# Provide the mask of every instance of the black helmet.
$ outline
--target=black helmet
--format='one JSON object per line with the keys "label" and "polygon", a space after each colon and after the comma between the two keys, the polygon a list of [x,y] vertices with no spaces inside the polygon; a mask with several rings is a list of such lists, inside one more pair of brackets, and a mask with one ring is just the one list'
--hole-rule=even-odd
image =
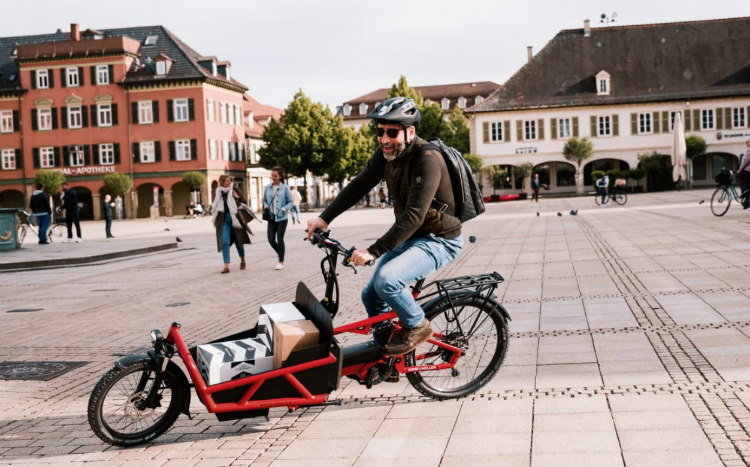
{"label": "black helmet", "polygon": [[378,104],[367,116],[379,123],[392,123],[399,124],[406,128],[420,123],[421,116],[416,104],[413,99],[402,97],[396,97],[386,100]]}

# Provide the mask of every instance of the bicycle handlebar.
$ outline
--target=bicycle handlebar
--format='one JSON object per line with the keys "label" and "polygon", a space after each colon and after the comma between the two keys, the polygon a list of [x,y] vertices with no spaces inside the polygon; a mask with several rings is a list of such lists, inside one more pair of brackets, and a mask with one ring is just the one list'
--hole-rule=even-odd
{"label": "bicycle handlebar", "polygon": [[[310,243],[321,248],[325,248],[336,251],[344,256],[342,264],[345,266],[352,267],[351,262],[351,257],[356,248],[353,246],[347,250],[340,242],[330,237],[330,230],[323,230],[317,229],[312,235],[310,239]],[[373,266],[376,260],[371,260],[365,263],[368,266]]]}

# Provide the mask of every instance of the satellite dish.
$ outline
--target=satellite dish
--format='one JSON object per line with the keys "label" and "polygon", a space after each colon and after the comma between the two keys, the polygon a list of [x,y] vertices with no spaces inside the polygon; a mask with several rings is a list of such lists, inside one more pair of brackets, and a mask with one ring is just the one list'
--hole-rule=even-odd
{"label": "satellite dish", "polygon": [[600,15],[602,21],[606,18],[606,14],[602,13],[601,16]]}
{"label": "satellite dish", "polygon": [[617,17],[617,13],[615,12],[612,13],[612,18],[615,19]]}

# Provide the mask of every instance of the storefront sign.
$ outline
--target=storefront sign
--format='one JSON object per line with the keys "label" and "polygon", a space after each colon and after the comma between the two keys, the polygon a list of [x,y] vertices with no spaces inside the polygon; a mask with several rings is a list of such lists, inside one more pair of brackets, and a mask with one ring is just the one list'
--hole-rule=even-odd
{"label": "storefront sign", "polygon": [[721,140],[724,138],[743,138],[747,136],[749,136],[741,132],[735,133],[724,133],[720,131],[719,130],[716,134],[716,136],[717,140]]}
{"label": "storefront sign", "polygon": [[91,167],[76,167],[56,169],[56,170],[61,171],[64,175],[68,176],[79,175],[93,175],[111,173],[115,172],[114,166],[95,166]]}
{"label": "storefront sign", "polygon": [[515,151],[516,154],[523,154],[534,153],[538,152],[536,147],[523,147],[521,148],[516,148]]}

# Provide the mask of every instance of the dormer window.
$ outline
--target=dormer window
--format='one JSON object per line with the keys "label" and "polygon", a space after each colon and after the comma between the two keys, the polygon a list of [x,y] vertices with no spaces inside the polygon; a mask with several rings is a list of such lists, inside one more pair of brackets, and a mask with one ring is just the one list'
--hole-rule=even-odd
{"label": "dormer window", "polygon": [[156,62],[156,74],[159,75],[165,75],[166,73],[166,62],[164,61],[160,61]]}
{"label": "dormer window", "polygon": [[603,70],[596,74],[597,95],[610,95],[611,89],[610,74]]}
{"label": "dormer window", "polygon": [[347,104],[346,103],[343,107],[343,115],[348,117],[349,116],[351,115],[351,105]]}
{"label": "dormer window", "polygon": [[229,80],[231,79],[230,68],[229,66],[226,66],[225,71],[225,76],[227,80]]}
{"label": "dormer window", "polygon": [[450,106],[450,100],[447,98],[443,98],[441,101],[441,106],[442,110],[449,110]]}
{"label": "dormer window", "polygon": [[459,97],[458,101],[458,105],[460,109],[464,109],[466,108],[467,100],[465,97]]}
{"label": "dormer window", "polygon": [[476,96],[475,99],[475,105],[478,104],[482,103],[484,99],[483,98],[482,96]]}
{"label": "dormer window", "polygon": [[215,76],[218,74],[218,68],[216,63],[214,61],[212,64],[212,75]]}
{"label": "dormer window", "polygon": [[359,106],[359,114],[362,115],[366,115],[367,113],[367,109],[368,107],[366,103],[361,103]]}
{"label": "dormer window", "polygon": [[167,75],[171,68],[173,61],[170,57],[163,53],[159,53],[155,58],[156,66],[156,75],[161,76]]}

